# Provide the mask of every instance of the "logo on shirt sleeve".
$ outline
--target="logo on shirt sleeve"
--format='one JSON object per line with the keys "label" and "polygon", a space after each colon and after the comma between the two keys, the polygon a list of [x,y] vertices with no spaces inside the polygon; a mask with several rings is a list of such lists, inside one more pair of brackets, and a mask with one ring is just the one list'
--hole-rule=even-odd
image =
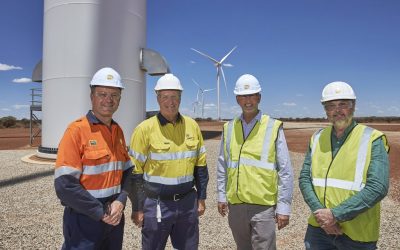
{"label": "logo on shirt sleeve", "polygon": [[97,141],[95,140],[89,140],[89,145],[92,146],[96,146],[97,145]]}

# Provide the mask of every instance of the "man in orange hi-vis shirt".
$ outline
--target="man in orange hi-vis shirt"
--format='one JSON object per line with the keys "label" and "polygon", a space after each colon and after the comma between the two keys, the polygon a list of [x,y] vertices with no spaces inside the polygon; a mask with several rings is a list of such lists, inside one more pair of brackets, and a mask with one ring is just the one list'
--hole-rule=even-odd
{"label": "man in orange hi-vis shirt", "polygon": [[64,244],[61,249],[122,249],[124,223],[124,208],[126,203],[129,177],[132,171],[132,165],[128,155],[123,133],[119,125],[111,117],[118,108],[123,87],[120,76],[116,71],[110,68],[103,68],[96,72],[90,84],[91,91],[90,95],[92,108],[84,117],[80,118],[69,125],[59,145],[55,170],[55,188],[57,196],[65,207],[63,221]]}

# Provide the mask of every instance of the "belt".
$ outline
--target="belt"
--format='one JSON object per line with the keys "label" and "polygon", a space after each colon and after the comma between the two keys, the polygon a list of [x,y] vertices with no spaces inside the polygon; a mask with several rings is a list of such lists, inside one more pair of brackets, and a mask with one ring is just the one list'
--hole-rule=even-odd
{"label": "belt", "polygon": [[182,199],[187,195],[195,191],[195,190],[193,187],[189,192],[181,194],[164,195],[160,195],[156,194],[146,191],[146,195],[148,198],[160,200],[165,200],[178,201]]}

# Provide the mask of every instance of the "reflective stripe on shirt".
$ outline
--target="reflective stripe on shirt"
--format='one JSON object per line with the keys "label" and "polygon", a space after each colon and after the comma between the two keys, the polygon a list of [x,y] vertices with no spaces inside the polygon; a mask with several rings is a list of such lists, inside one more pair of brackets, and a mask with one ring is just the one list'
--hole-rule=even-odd
{"label": "reflective stripe on shirt", "polygon": [[63,175],[70,175],[76,178],[77,179],[79,179],[82,173],[81,171],[77,169],[70,166],[61,166],[55,169],[55,173],[54,177],[55,179]]}
{"label": "reflective stripe on shirt", "polygon": [[129,155],[133,157],[134,158],[139,161],[144,162],[147,160],[147,156],[143,154],[141,154],[131,149],[129,151]]}
{"label": "reflective stripe on shirt", "polygon": [[121,186],[119,185],[117,186],[112,187],[108,188],[95,190],[87,190],[93,197],[98,198],[103,198],[113,196],[111,195],[117,194],[121,192]]}
{"label": "reflective stripe on shirt", "polygon": [[107,163],[94,166],[83,166],[83,173],[81,174],[88,175],[96,175],[104,173],[111,171],[119,170],[123,170],[126,165],[126,162],[116,161],[118,162],[109,162]]}
{"label": "reflective stripe on shirt", "polygon": [[167,185],[176,185],[193,181],[194,178],[193,175],[176,177],[166,177],[156,176],[152,176],[147,173],[144,173],[143,176],[144,180],[148,181],[149,182],[162,184]]}
{"label": "reflective stripe on shirt", "polygon": [[155,160],[175,160],[189,158],[193,158],[198,156],[198,151],[182,151],[180,152],[176,152],[160,153],[150,152],[150,159]]}

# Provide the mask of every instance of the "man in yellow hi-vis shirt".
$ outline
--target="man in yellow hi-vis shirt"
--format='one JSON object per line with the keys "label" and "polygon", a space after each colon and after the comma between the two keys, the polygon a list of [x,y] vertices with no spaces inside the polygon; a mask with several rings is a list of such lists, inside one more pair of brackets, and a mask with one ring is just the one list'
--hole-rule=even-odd
{"label": "man in yellow hi-vis shirt", "polygon": [[179,106],[183,89],[178,78],[171,74],[166,74],[158,80],[155,89],[160,110],[156,116],[142,122],[134,131],[131,139],[130,150],[131,159],[134,164],[132,191],[130,195],[133,205],[132,220],[138,227],[142,227],[142,249],[164,249],[169,235],[174,249],[197,249],[199,241],[198,217],[204,214],[205,209],[206,189],[208,182],[208,173],[205,150],[202,135],[198,125],[194,120],[179,113]]}

